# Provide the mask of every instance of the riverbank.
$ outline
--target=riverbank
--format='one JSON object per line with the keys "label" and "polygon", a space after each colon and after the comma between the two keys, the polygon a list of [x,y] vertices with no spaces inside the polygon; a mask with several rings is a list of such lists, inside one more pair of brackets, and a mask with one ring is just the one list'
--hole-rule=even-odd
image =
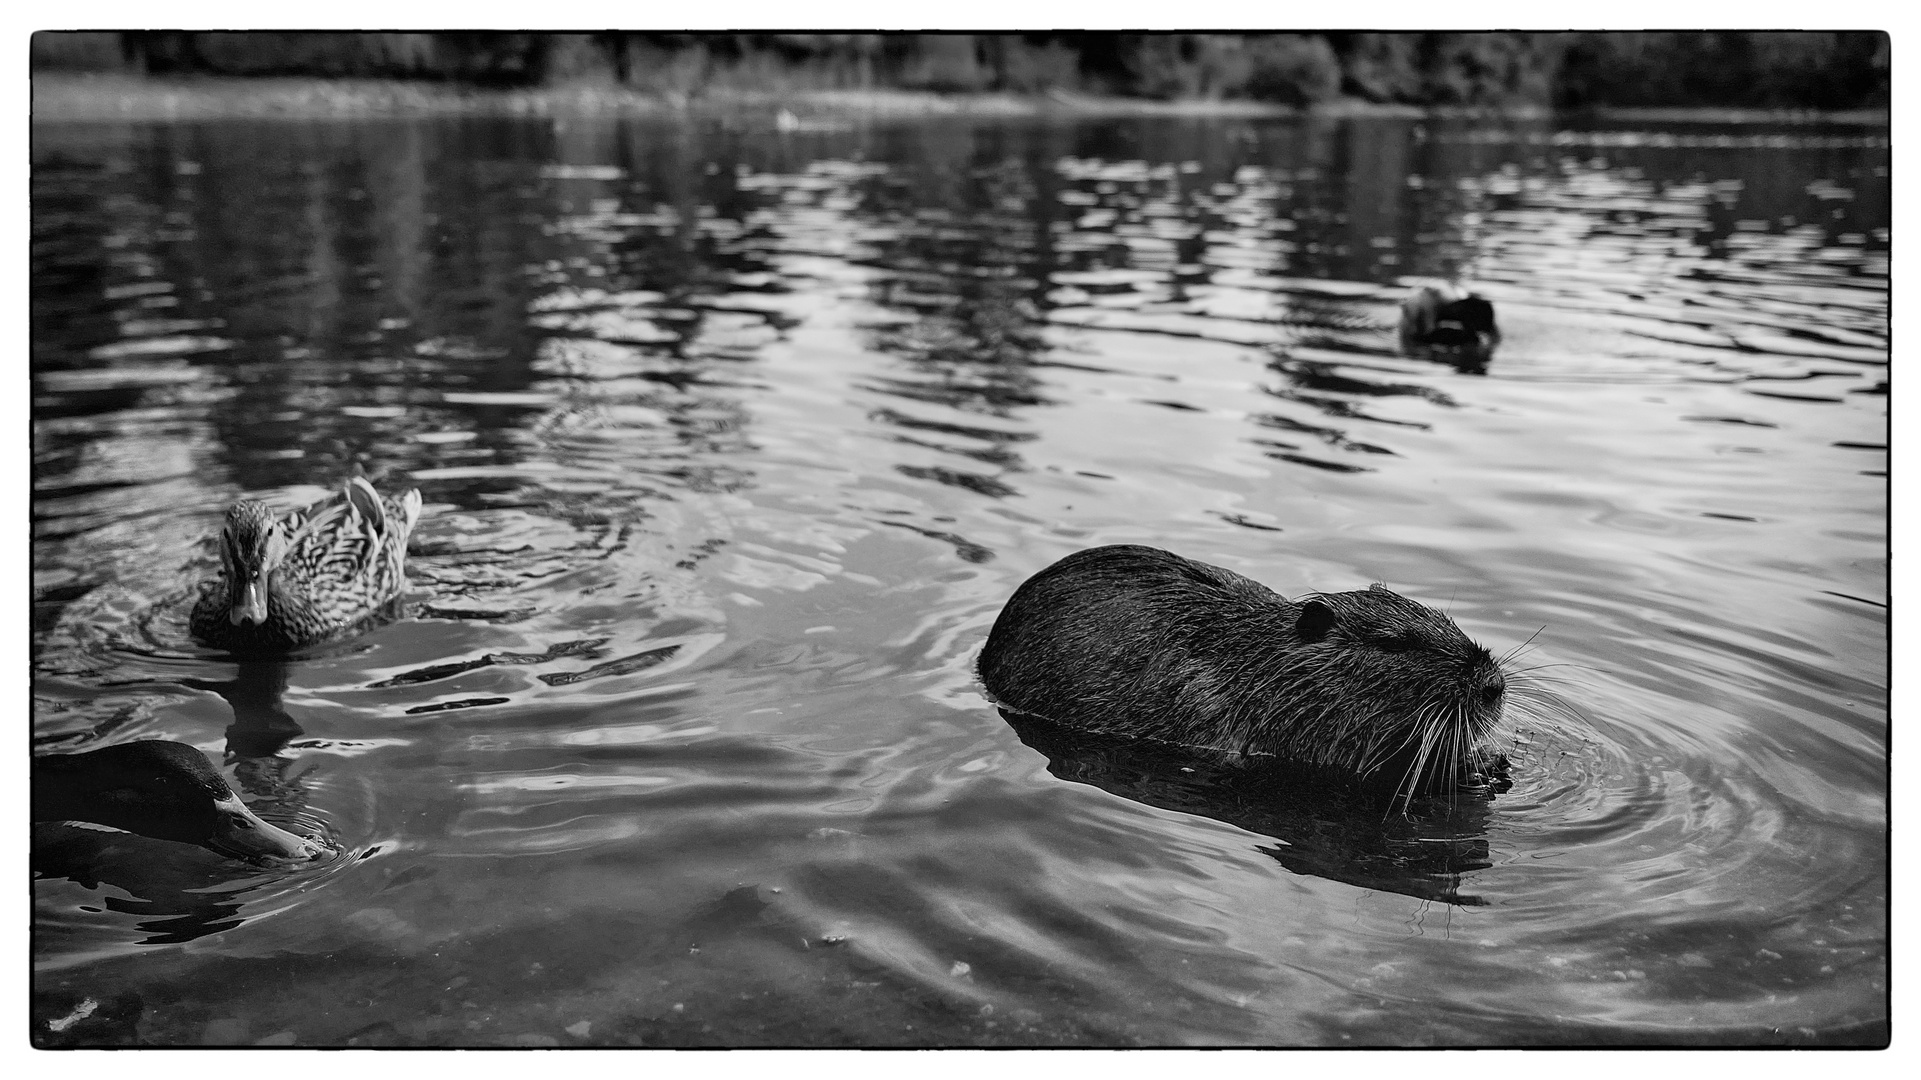
{"label": "riverbank", "polygon": [[[312,118],[436,114],[513,115],[643,115],[767,113],[772,123],[805,125],[810,117],[1118,115],[1244,117],[1298,116],[1484,116],[1488,110],[1385,105],[1349,99],[1302,108],[1242,100],[1160,100],[1086,95],[1056,91],[1033,95],[998,93],[950,94],[890,89],[775,92],[715,89],[698,95],[658,94],[593,83],[499,90],[430,82],[314,78],[152,77],[39,73],[32,77],[32,116],[35,121],[182,120],[283,117]],[[1888,110],[1829,112],[1699,108],[1608,108],[1588,111],[1584,116],[1643,122],[1810,123],[1887,126]],[[1547,109],[1506,110],[1501,115],[1519,118],[1545,118]]]}

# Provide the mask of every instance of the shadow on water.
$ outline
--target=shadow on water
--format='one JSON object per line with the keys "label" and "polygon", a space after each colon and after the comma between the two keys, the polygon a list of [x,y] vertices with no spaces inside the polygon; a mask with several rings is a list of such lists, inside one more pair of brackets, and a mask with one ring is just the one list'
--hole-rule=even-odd
{"label": "shadow on water", "polygon": [[1491,866],[1485,834],[1491,815],[1488,789],[1467,793],[1453,808],[1418,802],[1406,812],[1383,796],[1382,791],[1276,762],[1212,754],[1082,732],[1003,710],[1001,714],[1025,744],[1047,756],[1052,775],[1150,806],[1210,818],[1274,839],[1255,848],[1292,872],[1458,906],[1485,906],[1484,898],[1460,890],[1466,875]]}
{"label": "shadow on water", "polygon": [[1403,354],[1410,358],[1450,366],[1463,374],[1478,375],[1487,375],[1495,347],[1490,344],[1470,344],[1456,345],[1410,342],[1404,338],[1402,345]]}
{"label": "shadow on water", "polygon": [[234,721],[226,730],[226,759],[229,763],[270,758],[305,731],[286,710],[283,702],[291,665],[283,661],[250,661],[238,663],[236,676],[230,680],[182,679],[182,684],[195,689],[211,691],[225,700],[233,710]]}
{"label": "shadow on water", "polygon": [[306,809],[306,796],[298,774],[288,774],[292,761],[281,752],[305,731],[286,710],[283,701],[292,664],[282,661],[251,661],[238,663],[235,679],[219,682],[183,679],[183,685],[216,693],[231,705],[234,719],[226,730],[225,762],[234,767],[236,779],[257,812],[263,810],[281,820],[291,819]]}
{"label": "shadow on water", "polygon": [[99,908],[84,904],[79,911],[94,914],[103,910],[136,917],[135,929],[146,935],[137,942],[144,945],[177,944],[229,930],[243,923],[242,908],[261,882],[256,880],[235,881],[237,861],[198,847],[121,832],[106,832],[60,823],[40,823],[32,828],[31,870],[36,878],[65,878],[98,893]]}

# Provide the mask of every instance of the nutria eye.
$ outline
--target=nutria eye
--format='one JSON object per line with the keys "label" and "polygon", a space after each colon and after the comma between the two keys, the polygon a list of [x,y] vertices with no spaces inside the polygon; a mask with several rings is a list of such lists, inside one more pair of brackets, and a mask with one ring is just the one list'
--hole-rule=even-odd
{"label": "nutria eye", "polygon": [[1378,639],[1372,644],[1384,651],[1391,652],[1403,652],[1415,648],[1417,643],[1411,636],[1403,635],[1395,636]]}
{"label": "nutria eye", "polygon": [[1296,633],[1302,641],[1310,643],[1319,642],[1333,627],[1335,620],[1332,610],[1325,604],[1318,600],[1310,599],[1303,604],[1296,623]]}

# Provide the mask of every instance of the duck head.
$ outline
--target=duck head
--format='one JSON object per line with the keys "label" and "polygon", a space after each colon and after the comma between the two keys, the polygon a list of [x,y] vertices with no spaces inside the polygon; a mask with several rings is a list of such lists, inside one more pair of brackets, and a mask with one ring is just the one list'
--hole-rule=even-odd
{"label": "duck head", "polygon": [[1477,294],[1470,293],[1438,306],[1429,335],[1434,344],[1465,346],[1484,344],[1490,347],[1500,342],[1500,334],[1495,322],[1493,306],[1489,301]]}
{"label": "duck head", "polygon": [[204,846],[222,854],[251,861],[267,859],[309,860],[321,854],[321,846],[264,821],[247,808],[199,750],[179,742],[146,739],[79,754],[42,756],[32,762],[32,808],[34,821],[86,821],[156,838]]}
{"label": "duck head", "polygon": [[1491,302],[1452,283],[1418,285],[1403,301],[1399,334],[1402,353],[1410,357],[1448,363],[1468,373],[1483,373],[1501,339]]}
{"label": "duck head", "polygon": [[234,626],[246,623],[260,624],[266,622],[274,575],[289,549],[290,541],[274,514],[265,504],[252,500],[244,500],[233,505],[227,514],[221,542],[221,556],[228,583],[229,619]]}

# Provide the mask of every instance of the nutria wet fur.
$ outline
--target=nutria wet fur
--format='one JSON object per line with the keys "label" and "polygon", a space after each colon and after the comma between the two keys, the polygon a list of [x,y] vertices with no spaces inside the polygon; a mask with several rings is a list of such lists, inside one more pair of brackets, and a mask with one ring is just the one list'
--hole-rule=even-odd
{"label": "nutria wet fur", "polygon": [[1089,549],[1066,557],[1021,584],[1000,614],[979,659],[979,674],[987,690],[1001,707],[1072,727],[1195,747],[1283,758],[1392,784],[1405,793],[1451,789],[1482,764],[1482,744],[1502,715],[1507,683],[1496,661],[1444,615],[1377,585],[1362,591],[1315,594],[1292,602],[1249,578],[1152,547],[1123,545]]}

